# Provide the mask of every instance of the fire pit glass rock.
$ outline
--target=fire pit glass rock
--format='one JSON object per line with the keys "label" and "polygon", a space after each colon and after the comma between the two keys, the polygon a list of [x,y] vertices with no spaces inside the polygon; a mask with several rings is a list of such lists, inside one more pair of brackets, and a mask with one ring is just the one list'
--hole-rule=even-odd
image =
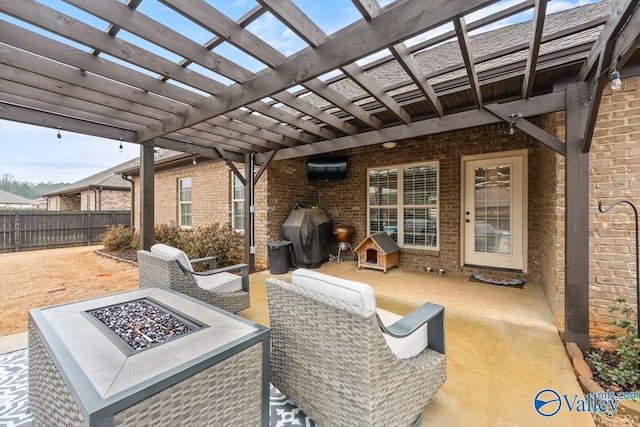
{"label": "fire pit glass rock", "polygon": [[168,341],[188,333],[194,330],[189,325],[165,310],[147,300],[137,300],[89,311],[89,313],[103,324],[123,341],[136,351],[146,349],[158,344]]}

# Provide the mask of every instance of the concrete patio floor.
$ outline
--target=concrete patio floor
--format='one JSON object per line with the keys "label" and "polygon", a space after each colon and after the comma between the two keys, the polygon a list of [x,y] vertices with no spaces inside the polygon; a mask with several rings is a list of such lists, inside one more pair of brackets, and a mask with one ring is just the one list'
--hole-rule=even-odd
{"label": "concrete patio floor", "polygon": [[[425,273],[407,269],[393,268],[386,273],[376,270],[358,270],[354,261],[346,260],[339,263],[331,262],[324,265],[317,271],[367,283],[374,287],[378,305],[382,308],[404,315],[428,300],[446,307],[446,337],[448,380],[425,411],[421,426],[595,426],[591,413],[569,412],[564,406],[554,417],[543,417],[534,410],[534,398],[541,390],[552,389],[563,395],[584,397],[573,372],[541,288],[534,283],[528,283],[521,289],[469,282],[468,275]],[[239,313],[244,317],[268,326],[265,279],[272,276],[268,270],[251,275],[251,308]],[[27,337],[24,333],[0,338],[0,353],[27,347]],[[284,280],[288,280],[289,274],[274,276]]]}
{"label": "concrete patio floor", "polygon": [[[375,290],[378,307],[404,315],[428,300],[445,306],[445,319],[448,380],[424,412],[422,426],[454,427],[459,426],[595,426],[591,413],[570,412],[564,407],[553,417],[542,417],[534,408],[534,397],[543,389],[552,389],[561,394],[584,396],[574,374],[541,288],[534,283],[528,283],[521,289],[469,282],[468,275],[426,273],[407,269],[393,268],[385,274],[381,271],[366,269],[359,270],[352,260],[324,264],[318,271],[370,284]],[[265,271],[251,275],[251,308],[240,312],[243,316],[268,326],[264,280],[272,275]],[[289,274],[273,276],[287,281]]]}

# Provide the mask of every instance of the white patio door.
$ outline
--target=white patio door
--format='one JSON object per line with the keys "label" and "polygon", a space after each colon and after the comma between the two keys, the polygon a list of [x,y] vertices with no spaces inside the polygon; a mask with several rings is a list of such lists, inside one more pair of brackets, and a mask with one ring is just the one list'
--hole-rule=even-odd
{"label": "white patio door", "polygon": [[463,264],[519,270],[524,270],[526,230],[526,151],[497,153],[491,157],[480,157],[476,156],[463,158],[463,201],[462,205],[463,243]]}

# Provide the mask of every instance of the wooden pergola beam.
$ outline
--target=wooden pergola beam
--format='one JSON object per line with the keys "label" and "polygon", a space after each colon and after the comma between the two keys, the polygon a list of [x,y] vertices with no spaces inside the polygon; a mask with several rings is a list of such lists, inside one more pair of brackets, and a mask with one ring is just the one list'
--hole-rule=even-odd
{"label": "wooden pergola beam", "polygon": [[[444,0],[432,1],[426,4],[420,0],[408,0],[388,10],[368,23],[364,22],[358,24],[314,49],[307,49],[279,66],[260,73],[255,77],[242,84],[235,85],[213,97],[208,98],[192,107],[179,119],[172,117],[163,120],[161,124],[150,127],[139,134],[139,140],[144,141],[208,119],[235,109],[311,79],[331,70],[335,69],[442,24],[453,15],[463,15],[492,2],[488,0],[469,0],[463,3]],[[379,34],[385,34],[385,38],[380,38]]]}
{"label": "wooden pergola beam", "polygon": [[[410,123],[387,127],[383,129],[360,133],[356,135],[337,138],[333,140],[322,141],[297,147],[279,150],[274,156],[274,160],[280,160],[320,154],[341,150],[379,144],[385,142],[422,137],[438,133],[501,122],[503,119],[487,111],[481,110],[471,110],[458,113],[446,115],[440,118],[427,119]],[[558,91],[550,94],[533,97],[528,100],[522,100],[507,102],[500,106],[507,111],[520,111],[524,118],[554,111],[562,111],[565,107],[565,96],[564,91]],[[269,153],[263,153],[256,156],[256,160],[261,163]]]}
{"label": "wooden pergola beam", "polygon": [[[579,77],[589,73],[588,65],[590,58],[597,58],[598,64],[595,75],[591,78],[592,91],[589,96],[590,98],[589,111],[583,127],[582,141],[583,145],[582,150],[586,153],[590,151],[596,122],[604,88],[609,84],[610,72],[618,60],[622,58],[622,54],[626,47],[618,43],[618,49],[616,53],[616,43],[621,30],[628,27],[627,23],[635,16],[635,21],[639,20],[638,2],[629,2],[626,0],[619,2],[604,27],[600,35],[595,43],[587,60],[580,72]],[[638,31],[636,27],[629,34],[628,47],[638,44]],[[620,62],[620,68],[625,63]],[[597,47],[600,51],[594,51]]]}
{"label": "wooden pergola beam", "polygon": [[541,43],[544,23],[547,5],[547,0],[535,0],[534,15],[532,22],[533,26],[529,49],[529,54],[525,71],[522,89],[522,95],[524,99],[528,99],[531,95],[534,83],[536,66]]}
{"label": "wooden pergola beam", "polygon": [[464,18],[458,18],[453,21],[457,36],[458,36],[458,42],[467,74],[471,90],[471,94],[474,100],[477,109],[482,109],[483,103],[477,73],[475,69],[474,59],[470,49],[468,35]]}
{"label": "wooden pergola beam", "polygon": [[485,109],[511,125],[512,120],[514,126],[521,130],[528,135],[536,139],[561,155],[566,156],[567,150],[565,143],[551,134],[522,117],[517,116],[510,116],[513,114],[519,114],[512,111],[499,104],[492,104],[490,105],[485,105],[484,108]]}
{"label": "wooden pergola beam", "polygon": [[[638,0],[618,0],[598,38],[592,46],[591,51],[587,59],[581,68],[578,77],[578,81],[586,81],[589,77],[594,67],[599,64],[600,59],[605,51],[607,44],[612,40],[614,40],[638,5]],[[609,61],[606,62],[605,68],[609,66]]]}

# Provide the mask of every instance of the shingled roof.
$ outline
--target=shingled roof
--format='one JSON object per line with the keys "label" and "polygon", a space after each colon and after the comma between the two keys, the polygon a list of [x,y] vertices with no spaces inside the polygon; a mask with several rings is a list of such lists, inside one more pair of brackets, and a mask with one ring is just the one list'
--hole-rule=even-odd
{"label": "shingled roof", "polygon": [[2,190],[0,190],[0,205],[19,205],[32,204],[36,201],[29,199],[25,198]]}
{"label": "shingled roof", "polygon": [[98,189],[111,190],[118,190],[127,191],[131,190],[131,183],[121,177],[119,171],[130,167],[135,164],[137,164],[139,160],[135,158],[83,179],[50,193],[43,195],[46,197],[68,194],[74,194],[86,190]]}

